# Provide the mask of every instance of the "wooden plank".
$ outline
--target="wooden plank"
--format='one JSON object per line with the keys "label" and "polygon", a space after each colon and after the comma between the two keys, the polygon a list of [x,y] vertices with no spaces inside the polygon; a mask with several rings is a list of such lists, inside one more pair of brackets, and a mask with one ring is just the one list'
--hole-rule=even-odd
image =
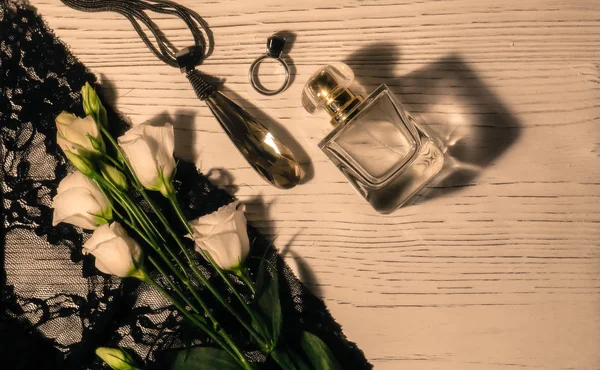
{"label": "wooden plank", "polygon": [[[59,37],[100,77],[113,104],[135,124],[149,120],[174,122],[179,154],[194,161],[248,205],[248,219],[273,239],[297,273],[316,294],[323,297],[350,339],[357,342],[377,369],[423,368],[430,369],[599,369],[600,357],[597,346],[600,335],[600,83],[600,4],[596,1],[485,1],[463,0],[435,1],[241,1],[180,1],[198,11],[211,26],[217,46],[201,70],[224,79],[236,101],[273,127],[310,167],[308,182],[289,191],[275,190],[255,175],[177,70],[160,64],[139,40],[126,19],[111,13],[81,13],[65,7],[57,0],[35,1],[35,5]],[[308,115],[299,103],[303,83],[321,64],[344,61],[353,68],[363,93],[386,82],[415,116],[444,141],[455,166],[416,197],[412,205],[387,216],[378,215],[356,193],[316,146],[330,128],[325,115]],[[289,56],[294,62],[295,80],[288,90],[276,97],[264,97],[250,89],[246,71],[254,58],[263,52],[266,37],[279,30],[296,34]],[[191,41],[183,23],[158,15],[158,23],[177,46],[187,46]],[[265,81],[275,83],[281,78],[271,72]]]}

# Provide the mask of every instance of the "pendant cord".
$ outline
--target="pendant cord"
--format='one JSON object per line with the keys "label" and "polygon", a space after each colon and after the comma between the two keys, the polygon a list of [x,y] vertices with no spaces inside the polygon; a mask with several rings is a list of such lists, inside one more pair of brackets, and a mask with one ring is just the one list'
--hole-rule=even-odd
{"label": "pendant cord", "polygon": [[[214,45],[213,37],[207,24],[195,11],[168,0],[60,0],[66,5],[79,11],[92,12],[112,11],[121,14],[129,20],[140,37],[157,58],[170,66],[179,68],[176,54],[177,50],[145,12],[150,11],[162,14],[174,15],[184,21],[186,25],[191,32],[194,40],[194,46],[199,57],[195,64],[199,64],[212,53]],[[151,40],[147,33],[142,29],[142,23],[152,33],[156,46]]]}

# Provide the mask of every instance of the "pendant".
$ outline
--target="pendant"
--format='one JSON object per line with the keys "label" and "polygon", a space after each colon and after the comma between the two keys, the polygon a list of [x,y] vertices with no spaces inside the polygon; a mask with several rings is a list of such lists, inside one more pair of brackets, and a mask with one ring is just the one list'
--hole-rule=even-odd
{"label": "pendant", "polygon": [[231,140],[255,171],[267,182],[280,189],[290,189],[297,185],[302,177],[303,171],[289,148],[282,143],[262,124],[255,119],[251,114],[235,103],[206,80],[195,68],[196,57],[192,54],[194,48],[186,48],[177,53],[177,58],[181,71],[185,73],[199,99],[206,102],[211,111]]}

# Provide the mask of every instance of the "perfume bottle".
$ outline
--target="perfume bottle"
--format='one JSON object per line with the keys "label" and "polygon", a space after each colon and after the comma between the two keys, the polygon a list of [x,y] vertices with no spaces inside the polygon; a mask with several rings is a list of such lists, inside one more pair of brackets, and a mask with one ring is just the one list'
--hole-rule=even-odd
{"label": "perfume bottle", "polygon": [[335,128],[318,144],[320,148],[347,178],[354,187],[371,205],[376,211],[386,214],[392,212],[404,204],[436,175],[443,166],[444,156],[440,146],[419,125],[403,107],[386,84],[380,86],[366,98],[354,94],[349,88],[355,78],[351,69],[343,63],[337,63],[320,68],[308,81],[303,89],[302,100],[305,109],[312,113],[320,109],[326,110],[331,116],[331,122]]}

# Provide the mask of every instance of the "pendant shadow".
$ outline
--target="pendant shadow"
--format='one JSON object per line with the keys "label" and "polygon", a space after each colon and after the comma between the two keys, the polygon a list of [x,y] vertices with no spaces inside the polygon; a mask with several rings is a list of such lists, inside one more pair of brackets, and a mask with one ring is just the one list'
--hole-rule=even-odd
{"label": "pendant shadow", "polygon": [[520,122],[488,87],[472,66],[459,55],[449,55],[401,77],[394,70],[401,57],[398,46],[390,43],[377,43],[358,50],[348,57],[344,62],[352,68],[362,93],[373,91],[378,85],[385,83],[396,95],[413,117],[423,125],[424,129],[437,138],[445,151],[445,162],[444,167],[436,179],[416,196],[409,204],[419,203],[475,185],[475,180],[484,169],[494,163],[518,139],[520,132]]}

